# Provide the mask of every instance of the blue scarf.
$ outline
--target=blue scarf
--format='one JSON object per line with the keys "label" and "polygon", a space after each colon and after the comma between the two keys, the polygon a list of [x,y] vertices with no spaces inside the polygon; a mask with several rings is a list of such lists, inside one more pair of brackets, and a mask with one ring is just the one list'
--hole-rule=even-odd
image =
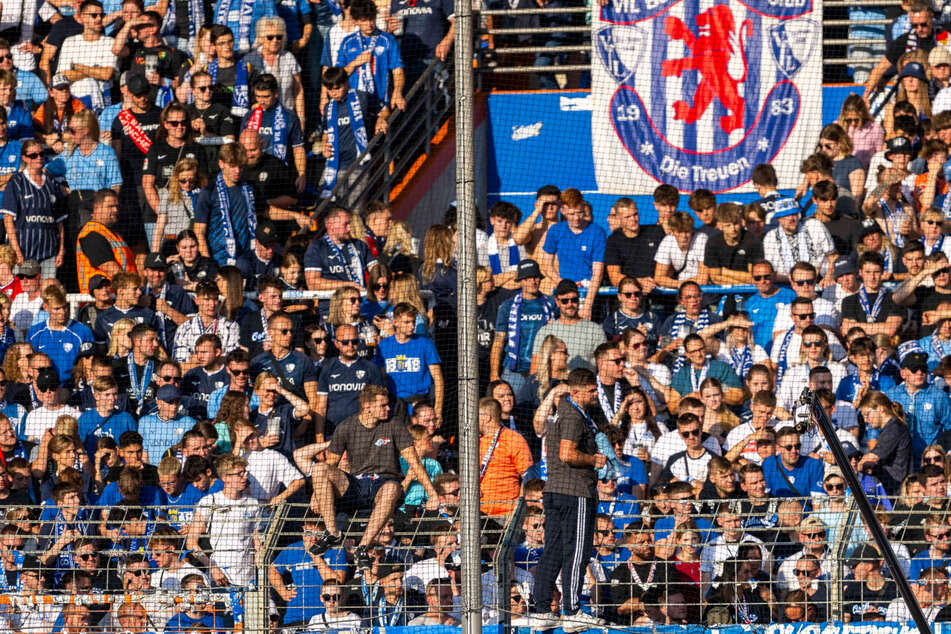
{"label": "blue scarf", "polygon": [[143,375],[140,381],[137,375],[136,365],[134,362],[133,354],[130,352],[127,357],[127,363],[131,388],[133,396],[140,406],[142,405],[146,390],[151,382],[154,364],[151,359],[147,360],[143,371]]}
{"label": "blue scarf", "polygon": [[776,382],[777,390],[780,385],[783,377],[788,368],[787,353],[790,342],[794,333],[794,328],[790,328],[785,335],[781,344],[777,365],[777,378]]}
{"label": "blue scarf", "polygon": [[[223,175],[219,173],[216,182],[216,186],[220,212],[222,216],[223,229],[225,234],[225,246],[228,257],[228,264],[234,265],[237,255],[237,245],[230,213],[230,205],[228,191]],[[254,235],[256,227],[255,202],[253,191],[245,181],[239,181],[247,208],[248,220],[248,230],[250,235]]]}
{"label": "blue scarf", "polygon": [[905,238],[900,232],[900,223],[904,221],[905,217],[904,208],[900,201],[896,201],[895,212],[891,211],[883,199],[880,203],[880,205],[885,223],[886,233],[890,241],[898,248],[904,247],[905,243]]}
{"label": "blue scarf", "polygon": [[[240,3],[239,11],[238,32],[234,34],[236,38],[236,46],[239,51],[248,51],[251,47],[251,35],[254,7],[254,0],[238,0]],[[218,6],[217,23],[225,25],[228,25],[231,10],[232,0],[221,0]]]}
{"label": "blue scarf", "polygon": [[14,557],[14,565],[16,566],[17,574],[17,581],[12,586],[7,579],[6,570],[0,566],[0,591],[7,592],[18,592],[21,588],[21,577],[20,577],[22,566],[25,556],[23,552],[19,550],[13,551]]}
{"label": "blue scarf", "polygon": [[[514,296],[508,318],[506,361],[506,365],[512,372],[518,372],[519,360],[518,356],[519,350],[520,329],[521,313],[523,296],[521,292]],[[552,307],[548,298],[544,296],[540,296],[542,305],[542,325],[548,323],[552,317],[553,313]]]}
{"label": "blue scarf", "polygon": [[353,263],[360,265],[359,257],[353,244],[349,241],[345,242],[343,250],[331,240],[330,237],[325,235],[324,239],[339,260],[349,281],[362,286],[364,282],[362,270],[354,270]]}
{"label": "blue scarf", "polygon": [[736,348],[730,349],[731,365],[739,378],[745,379],[753,363],[753,359],[751,349],[748,344],[738,353]]}
{"label": "blue scarf", "polygon": [[[689,332],[685,332],[682,336],[680,333],[682,329],[686,327],[687,316],[685,311],[679,311],[675,316],[669,335],[674,338],[683,338],[692,332],[698,332],[709,326],[710,322],[709,312],[706,310],[701,310],[699,315],[692,328],[688,328]],[[686,360],[685,355],[681,354],[674,360],[673,373],[675,374],[682,368]]]}
{"label": "blue scarf", "polygon": [[858,299],[862,309],[865,314],[868,323],[875,323],[876,320],[881,310],[881,307],[885,297],[885,293],[884,289],[879,289],[874,305],[870,306],[868,294],[864,284],[862,284],[858,293]]}
{"label": "blue scarf", "polygon": [[951,342],[938,340],[935,334],[933,334],[929,337],[930,341],[930,346],[938,361],[939,361],[951,353]]}
{"label": "blue scarf", "polygon": [[[332,155],[327,158],[322,178],[322,185],[321,198],[329,198],[332,194],[337,181],[340,165],[338,144],[339,140],[339,102],[330,99],[326,108],[325,121],[328,125],[327,129],[328,141],[332,149]],[[368,144],[368,139],[359,98],[354,90],[349,89],[347,99],[349,117],[358,156],[364,153]]]}
{"label": "blue scarf", "polygon": [[[237,61],[235,79],[232,102],[232,113],[238,116],[244,116],[249,108],[248,73],[248,68],[247,64],[241,61]],[[213,86],[217,84],[218,68],[218,58],[210,62],[207,67],[207,71],[211,76]],[[231,0],[224,0],[228,2]]]}
{"label": "blue scarf", "polygon": [[925,256],[928,256],[935,252],[941,252],[944,240],[944,235],[941,235],[938,240],[933,247],[929,247],[925,242],[924,236],[920,239],[924,247],[925,252]]}
{"label": "blue scarf", "polygon": [[[494,236],[489,240],[487,244],[489,264],[493,275],[497,275],[503,272],[499,251],[502,247]],[[521,259],[519,247],[510,236],[508,243],[508,269],[515,267]]]}
{"label": "blue scarf", "polygon": [[377,95],[381,102],[387,102],[387,85],[388,69],[386,65],[378,63],[376,52],[377,44],[383,35],[377,30],[372,36],[366,37],[358,29],[355,33],[361,45],[361,52],[371,50],[371,60],[356,69],[358,82],[356,90]]}
{"label": "blue scarf", "polygon": [[278,102],[275,107],[275,111],[272,126],[272,151],[275,156],[285,162],[287,155],[287,129],[286,112],[283,106]]}

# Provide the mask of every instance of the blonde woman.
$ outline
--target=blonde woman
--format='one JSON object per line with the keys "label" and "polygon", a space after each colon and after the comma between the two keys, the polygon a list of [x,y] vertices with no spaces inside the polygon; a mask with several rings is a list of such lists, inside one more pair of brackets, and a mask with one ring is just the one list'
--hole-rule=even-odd
{"label": "blonde woman", "polygon": [[[727,330],[725,345],[721,346],[717,355],[717,359],[730,365],[741,380],[745,380],[750,368],[755,364],[769,362],[769,357],[763,348],[753,342],[752,329],[738,322]],[[740,313],[744,317],[748,316],[744,313]]]}
{"label": "blonde woman", "polygon": [[9,347],[3,358],[3,364],[2,368],[5,379],[8,383],[27,383],[30,381],[29,362],[29,355],[33,352],[32,347],[29,343],[22,342],[16,343]]}
{"label": "blonde woman", "polygon": [[328,314],[324,328],[330,341],[335,345],[337,328],[344,325],[351,325],[356,329],[358,341],[358,356],[365,358],[372,358],[379,338],[379,333],[376,327],[365,319],[360,312],[362,299],[358,290],[352,287],[341,287],[334,292],[330,300]]}
{"label": "blonde woman", "polygon": [[444,225],[434,225],[428,229],[424,237],[423,260],[420,275],[422,286],[432,291],[436,304],[447,304],[455,307],[458,281],[455,265],[455,256],[456,236],[455,231]]}
{"label": "blonde woman", "polygon": [[884,131],[881,125],[871,117],[867,105],[859,94],[850,94],[843,102],[837,122],[847,133],[853,145],[853,155],[862,162],[863,166],[867,171],[872,156],[882,148],[884,141]]}
{"label": "blonde woman", "polygon": [[136,322],[129,318],[122,318],[115,323],[111,332],[107,353],[110,358],[119,359],[125,359],[131,351],[132,347],[131,341],[129,337],[129,333],[134,326]]}
{"label": "blonde woman", "polygon": [[895,65],[899,71],[897,97],[885,106],[883,122],[885,133],[889,139],[893,136],[894,110],[896,102],[907,101],[914,107],[919,119],[931,118],[931,101],[929,97],[929,81],[930,68],[927,61],[927,54],[922,50],[915,50],[904,53]]}
{"label": "blonde woman", "polygon": [[[392,325],[393,308],[401,303],[409,303],[417,309],[416,327],[413,333],[428,336],[428,328],[432,320],[432,309],[427,308],[420,295],[419,284],[415,276],[408,273],[396,273],[393,277],[390,284],[390,307],[385,315]],[[381,332],[381,336],[385,337],[394,334],[391,332]]]}
{"label": "blonde woman", "polygon": [[859,410],[868,426],[879,430],[878,439],[875,448],[863,456],[859,463],[859,472],[866,468],[877,466],[877,474],[888,495],[897,495],[904,479],[913,469],[913,440],[905,419],[905,414],[901,404],[892,401],[880,391],[868,391],[859,403]]}
{"label": "blonde woman", "polygon": [[830,123],[824,127],[820,134],[817,151],[829,157],[833,162],[833,180],[841,191],[849,191],[858,203],[862,202],[865,192],[865,169],[861,161],[853,155],[853,146],[850,138],[843,128],[836,123]]}
{"label": "blonde woman", "polygon": [[173,240],[181,231],[192,228],[194,215],[194,204],[199,192],[207,183],[205,176],[200,173],[198,162],[191,158],[183,158],[176,163],[167,187],[158,189],[159,204],[152,243],[156,245],[155,251],[160,251],[164,240]]}
{"label": "blonde woman", "polygon": [[420,264],[417,252],[416,242],[408,225],[402,221],[392,221],[386,236],[385,245],[381,261],[389,266],[391,271],[408,272],[415,275],[419,268]]}
{"label": "blonde woman", "polygon": [[0,292],[12,299],[22,291],[21,281],[14,273],[15,268],[18,263],[16,253],[12,247],[7,244],[0,245]]}
{"label": "blonde woman", "polygon": [[541,402],[553,387],[565,381],[568,373],[568,349],[566,343],[555,335],[547,335],[543,341],[539,351],[537,368],[534,375],[536,387],[537,402]]}
{"label": "blonde woman", "polygon": [[256,24],[256,38],[253,49],[244,59],[261,74],[271,74],[277,79],[279,90],[278,99],[282,106],[298,115],[302,130],[305,126],[305,103],[304,92],[301,81],[301,67],[291,52],[286,49],[288,43],[286,25],[281,17],[263,17]]}
{"label": "blonde woman", "polygon": [[194,42],[189,42],[188,49],[192,54],[193,62],[191,66],[184,75],[182,80],[176,90],[176,99],[182,103],[193,103],[191,81],[192,75],[205,69],[209,63],[217,57],[217,53],[211,38],[211,25],[200,27]]}

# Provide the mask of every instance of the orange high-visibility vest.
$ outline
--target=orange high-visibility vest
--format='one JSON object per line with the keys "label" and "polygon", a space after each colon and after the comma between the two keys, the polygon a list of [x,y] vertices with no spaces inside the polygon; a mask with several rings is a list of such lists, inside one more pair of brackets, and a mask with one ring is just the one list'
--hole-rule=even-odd
{"label": "orange high-visibility vest", "polygon": [[92,233],[100,233],[109,243],[112,249],[113,259],[119,266],[121,270],[137,273],[133,252],[120,236],[101,223],[89,220],[82,228],[78,235],[76,249],[78,283],[81,293],[89,293],[89,282],[94,275],[101,275],[111,280],[111,276],[104,271],[92,265],[80,246],[82,239]]}

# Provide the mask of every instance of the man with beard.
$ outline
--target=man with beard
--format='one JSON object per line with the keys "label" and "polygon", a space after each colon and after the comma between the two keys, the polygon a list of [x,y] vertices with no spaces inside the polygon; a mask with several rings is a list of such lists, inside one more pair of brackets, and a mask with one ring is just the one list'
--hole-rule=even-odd
{"label": "man with beard", "polygon": [[625,530],[631,534],[627,545],[630,551],[630,557],[626,563],[618,565],[610,575],[612,602],[617,605],[618,622],[622,624],[633,623],[640,610],[642,596],[654,585],[663,588],[671,594],[682,580],[675,568],[665,561],[655,558],[653,531],[642,525],[631,523]]}

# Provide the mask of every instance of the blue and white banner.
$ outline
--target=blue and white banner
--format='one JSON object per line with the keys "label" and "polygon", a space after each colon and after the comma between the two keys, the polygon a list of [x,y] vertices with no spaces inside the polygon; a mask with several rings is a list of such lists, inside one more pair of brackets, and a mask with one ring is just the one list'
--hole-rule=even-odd
{"label": "blue and white banner", "polygon": [[821,0],[613,0],[593,18],[592,101],[592,148],[599,191],[621,194],[648,194],[660,183],[669,183],[686,193],[702,187],[716,192],[753,190],[749,180],[755,164],[771,162],[779,175],[779,188],[794,188],[800,181],[799,164],[813,151],[821,128],[822,97],[821,40]]}

